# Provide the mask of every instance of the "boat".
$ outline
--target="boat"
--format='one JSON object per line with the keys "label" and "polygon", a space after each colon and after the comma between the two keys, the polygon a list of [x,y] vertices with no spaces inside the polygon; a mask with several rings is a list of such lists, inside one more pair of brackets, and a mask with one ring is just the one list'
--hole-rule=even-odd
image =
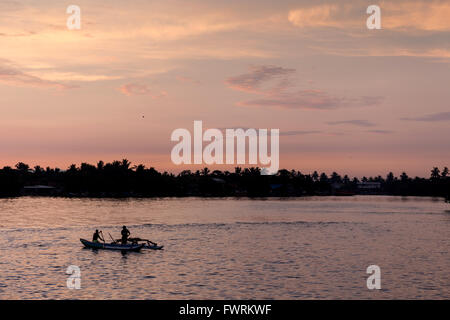
{"label": "boat", "polygon": [[143,248],[145,244],[128,244],[106,243],[94,242],[83,239],[80,239],[81,242],[85,247],[95,249],[119,250],[122,251],[138,251]]}

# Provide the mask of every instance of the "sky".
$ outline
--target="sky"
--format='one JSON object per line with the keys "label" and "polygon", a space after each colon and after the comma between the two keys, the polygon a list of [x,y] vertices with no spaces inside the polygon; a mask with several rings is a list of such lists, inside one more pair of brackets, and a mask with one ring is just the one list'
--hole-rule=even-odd
{"label": "sky", "polygon": [[[391,170],[397,175],[405,171],[411,176],[428,176],[432,166],[450,166],[450,1],[410,0],[382,1],[276,0],[127,0],[66,1],[54,0],[1,0],[0,8],[0,166],[11,166],[20,161],[33,165],[67,168],[72,163],[107,161],[126,158],[135,164],[142,163],[148,167],[175,172],[185,169],[197,170],[201,165],[178,166],[172,163],[170,153],[176,143],[169,139],[176,128],[185,128],[193,132],[193,120],[202,120],[204,128],[280,128],[280,167],[308,173],[315,170],[360,176],[384,175]],[[81,30],[69,30],[65,24],[69,16],[65,10],[72,4],[81,7]],[[378,5],[381,9],[381,29],[369,30],[366,25],[368,5]]]}

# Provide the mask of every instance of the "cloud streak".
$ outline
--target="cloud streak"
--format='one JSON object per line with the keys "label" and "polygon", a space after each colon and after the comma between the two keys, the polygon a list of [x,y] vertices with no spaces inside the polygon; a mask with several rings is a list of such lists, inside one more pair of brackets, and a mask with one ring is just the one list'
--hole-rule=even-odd
{"label": "cloud streak", "polygon": [[450,121],[450,112],[442,112],[438,113],[430,114],[418,117],[407,117],[401,118],[401,120],[410,121],[432,122],[443,122]]}
{"label": "cloud streak", "polygon": [[368,130],[367,132],[371,133],[380,134],[389,134],[393,133],[393,131],[387,130],[382,130],[378,129],[380,130]]}
{"label": "cloud streak", "polygon": [[372,127],[376,126],[375,124],[367,120],[344,120],[342,121],[337,121],[327,122],[327,124],[332,125],[350,125],[362,127]]}
{"label": "cloud streak", "polygon": [[259,66],[251,66],[248,73],[228,78],[226,83],[230,88],[241,91],[253,93],[263,93],[265,92],[262,86],[273,81],[276,81],[272,88],[267,91],[276,90],[284,90],[290,83],[290,77],[297,71],[294,69],[285,68],[271,65],[261,65]]}
{"label": "cloud streak", "polygon": [[249,107],[268,107],[286,109],[308,109],[317,110],[336,109],[345,106],[348,101],[344,98],[333,96],[325,92],[318,90],[302,90],[295,92],[274,92],[265,94],[265,97],[260,99],[245,100],[237,103],[238,106]]}
{"label": "cloud streak", "polygon": [[[279,136],[297,136],[302,135],[317,134],[321,134],[325,132],[318,130],[296,130],[286,131],[280,130]],[[218,130],[222,131],[224,134],[227,129],[231,129],[235,130],[238,129],[242,129],[245,131],[250,129],[254,129],[259,130],[255,128],[245,127],[233,126],[235,127],[225,128],[218,128]],[[270,135],[271,134],[270,129],[268,129],[268,134]]]}
{"label": "cloud streak", "polygon": [[77,86],[55,81],[47,80],[20,70],[12,65],[9,61],[0,61],[0,81],[8,85],[23,87],[53,88],[61,89],[66,89],[77,88]]}
{"label": "cloud streak", "polygon": [[[387,1],[383,1],[379,3],[382,13],[382,28],[388,30],[398,30],[407,31],[413,29],[427,31],[450,31],[450,3],[439,0],[399,0],[394,2]],[[353,1],[349,3],[342,2],[338,4],[335,1],[327,3],[323,3],[311,6],[303,6],[289,11],[288,16],[288,21],[293,25],[300,28],[307,28],[330,27],[341,29],[356,28],[361,27],[361,22],[365,22],[364,17],[365,9],[367,6],[367,1]]]}
{"label": "cloud streak", "polygon": [[333,95],[322,90],[314,90],[310,89],[298,90],[293,84],[293,78],[297,70],[270,65],[252,66],[248,73],[229,78],[224,82],[232,89],[253,94],[261,97],[238,102],[237,105],[243,107],[266,107],[286,109],[301,109],[324,110],[355,106],[372,106],[380,103],[383,98],[374,96],[364,96],[356,98],[350,98]]}

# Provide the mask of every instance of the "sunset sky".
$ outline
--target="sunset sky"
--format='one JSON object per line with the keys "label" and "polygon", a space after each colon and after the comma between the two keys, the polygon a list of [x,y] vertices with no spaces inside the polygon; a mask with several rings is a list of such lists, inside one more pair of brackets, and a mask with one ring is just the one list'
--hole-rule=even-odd
{"label": "sunset sky", "polygon": [[[308,173],[314,170],[361,176],[406,172],[411,176],[428,176],[432,166],[450,166],[450,1],[416,1],[224,0],[126,0],[65,1],[55,0],[1,0],[0,8],[0,167],[22,161],[32,165],[67,167],[72,163],[105,161],[126,158],[132,162],[174,172],[186,169],[197,170],[196,166],[180,168],[171,163],[170,152],[175,143],[170,141],[171,132],[179,127],[193,131],[193,120],[202,120],[205,128],[280,128],[280,166]],[[381,6],[382,30],[370,30],[366,28],[367,7],[374,4]],[[66,8],[73,3],[81,8],[81,30],[68,30]]]}

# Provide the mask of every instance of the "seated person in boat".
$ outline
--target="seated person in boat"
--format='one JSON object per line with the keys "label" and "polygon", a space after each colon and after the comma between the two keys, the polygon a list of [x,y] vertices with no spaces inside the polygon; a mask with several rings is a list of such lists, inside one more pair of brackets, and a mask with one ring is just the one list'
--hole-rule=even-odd
{"label": "seated person in boat", "polygon": [[130,231],[125,227],[127,226],[123,226],[123,228],[121,232],[122,238],[122,244],[126,244],[129,236],[130,235]]}
{"label": "seated person in boat", "polygon": [[93,234],[93,238],[92,242],[98,243],[99,241],[99,239],[103,241],[104,243],[104,240],[102,236],[101,235],[101,230],[99,233],[99,230],[95,230],[95,233]]}

